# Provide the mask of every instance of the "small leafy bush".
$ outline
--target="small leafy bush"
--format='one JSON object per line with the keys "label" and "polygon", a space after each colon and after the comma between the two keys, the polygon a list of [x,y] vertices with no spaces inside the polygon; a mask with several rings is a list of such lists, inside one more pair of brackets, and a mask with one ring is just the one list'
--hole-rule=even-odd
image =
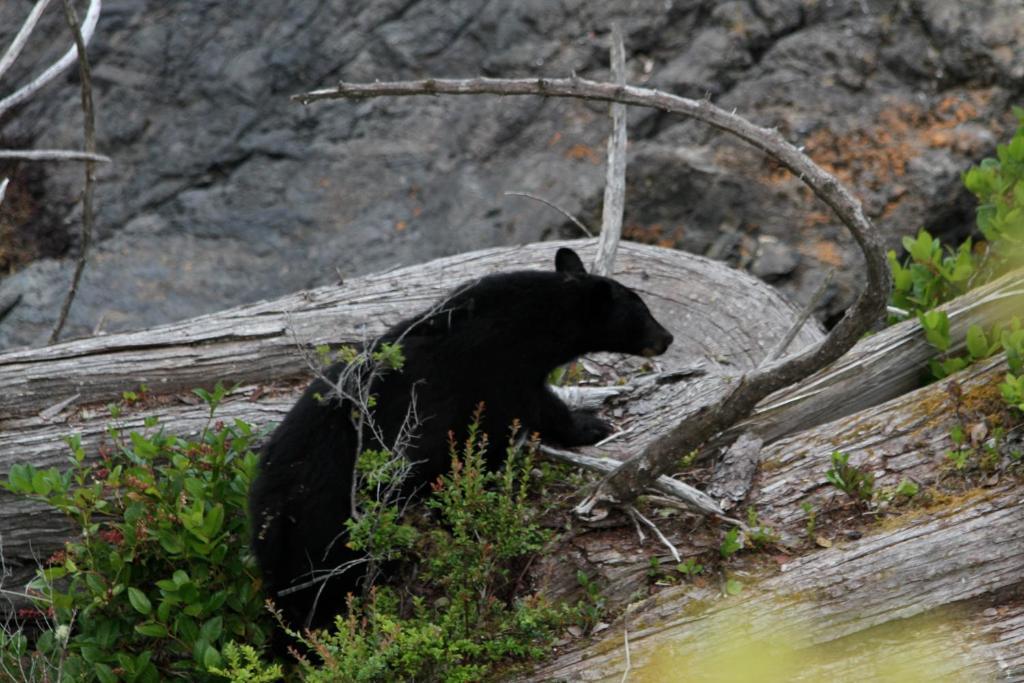
{"label": "small leafy bush", "polygon": [[827,481],[856,501],[863,503],[870,503],[875,495],[874,484],[874,475],[859,467],[849,464],[849,455],[840,451],[834,451],[831,455],[831,466],[825,475]]}
{"label": "small leafy bush", "polygon": [[1009,144],[998,145],[996,158],[988,158],[966,172],[963,177],[965,185],[978,199],[977,220],[978,229],[990,245],[989,263],[985,264],[986,269],[996,274],[1008,266],[1020,265],[1024,259],[1024,109],[1014,106],[1013,111],[1018,120],[1018,127]]}
{"label": "small leafy bush", "polygon": [[731,556],[743,548],[743,544],[740,535],[740,530],[737,528],[733,528],[728,531],[725,534],[719,548],[721,557],[725,559]]}
{"label": "small leafy bush", "polygon": [[[226,392],[220,384],[214,392],[196,391],[210,408],[210,421],[197,440],[168,435],[150,417],[143,432],[109,429],[110,446],[101,449],[99,462],[88,463],[79,437],[69,438],[71,467],[65,471],[13,465],[4,488],[14,493],[39,499],[64,513],[78,533],[40,569],[28,589],[38,596],[37,606],[49,615],[50,628],[35,641],[36,654],[46,655],[56,642],[65,646],[62,674],[70,680],[103,681],[214,680],[208,669],[223,664],[222,647],[234,639],[259,646],[269,634],[269,616],[263,606],[254,562],[245,548],[248,536],[246,497],[258,460],[251,447],[259,434],[246,422],[212,423],[214,410]],[[6,655],[27,656],[27,642],[17,642],[20,652],[5,649]]]}
{"label": "small leafy bush", "polygon": [[978,264],[973,252],[972,242],[968,239],[956,249],[944,248],[938,238],[934,238],[923,227],[915,238],[905,236],[902,241],[909,256],[902,265],[898,260],[895,251],[889,251],[887,255],[893,279],[892,305],[904,310],[911,315],[920,315],[966,292],[970,287],[976,275]]}
{"label": "small leafy bush", "polygon": [[964,293],[977,284],[984,283],[1013,268],[1024,265],[1024,108],[1013,107],[1019,126],[1009,144],[998,145],[996,158],[987,158],[963,174],[964,185],[979,201],[975,221],[983,239],[975,244],[969,239],[955,248],[944,246],[923,227],[915,237],[903,237],[903,244],[908,256],[901,262],[893,250],[887,254],[894,282],[890,303],[894,309],[889,322],[895,322],[907,316],[918,317],[928,342],[942,353],[929,363],[932,376],[941,379],[958,371],[975,361],[1003,349],[1010,360],[1012,377],[1019,375],[1024,332],[1014,337],[1021,324],[1015,319],[1009,331],[995,329],[989,337],[978,326],[972,326],[967,333],[967,353],[955,356],[948,353],[951,345],[948,316],[934,308]]}
{"label": "small leafy bush", "polygon": [[[451,444],[452,472],[438,480],[425,504],[438,517],[427,529],[410,527],[390,504],[377,509],[369,508],[363,518],[386,515],[388,524],[374,524],[354,542],[385,559],[418,554],[417,593],[413,596],[387,585],[375,585],[366,597],[351,599],[348,614],[337,617],[334,628],[308,634],[292,634],[307,646],[309,654],[300,658],[298,675],[306,682],[408,680],[476,681],[486,677],[497,665],[543,657],[558,630],[585,617],[583,607],[554,606],[535,596],[516,597],[522,592],[517,584],[526,562],[550,541],[552,533],[540,526],[528,496],[536,443],[520,448],[510,444],[504,468],[490,472],[484,464],[488,438],[480,430],[481,411],[477,411],[464,444]],[[243,649],[232,648],[223,676],[239,683],[266,674]],[[373,453],[362,460],[363,482],[386,487],[397,473],[388,469],[393,461],[387,454]]]}

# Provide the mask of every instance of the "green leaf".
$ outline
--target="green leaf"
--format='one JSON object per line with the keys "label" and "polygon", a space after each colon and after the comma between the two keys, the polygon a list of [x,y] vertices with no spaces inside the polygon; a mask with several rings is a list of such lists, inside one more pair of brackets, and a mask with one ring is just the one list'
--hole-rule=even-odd
{"label": "green leaf", "polygon": [[218,503],[208,512],[202,528],[203,534],[208,538],[213,538],[221,529],[223,524],[225,512],[223,504]]}
{"label": "green leaf", "polygon": [[110,666],[102,663],[96,663],[94,666],[94,672],[101,683],[117,683],[118,679],[117,675],[113,671]]}
{"label": "green leaf", "polygon": [[208,644],[203,653],[202,663],[207,670],[220,666],[223,661],[221,656],[217,649]]}
{"label": "green leaf", "polygon": [[989,342],[982,328],[978,324],[974,324],[969,327],[966,336],[966,346],[972,360],[978,360],[986,357],[989,352]]}
{"label": "green leaf", "polygon": [[919,485],[916,483],[907,479],[902,479],[896,489],[896,494],[911,497],[915,496],[919,491]]}
{"label": "green leaf", "polygon": [[904,244],[914,261],[923,264],[930,264],[934,262],[940,250],[940,246],[938,240],[933,239],[929,232],[922,228],[919,232],[916,239],[904,238]]}
{"label": "green leaf", "polygon": [[156,638],[163,638],[168,636],[167,628],[164,624],[153,622],[149,622],[135,625],[134,630],[138,633],[144,636]]}
{"label": "green leaf", "polygon": [[725,591],[727,595],[734,596],[738,595],[743,589],[743,584],[739,581],[735,579],[731,578],[726,581],[725,587]]}
{"label": "green leaf", "polygon": [[32,489],[35,494],[41,496],[47,496],[52,490],[52,485],[46,471],[36,470],[32,473]]}
{"label": "green leaf", "polygon": [[138,612],[143,615],[149,614],[152,608],[150,601],[144,592],[134,587],[128,587],[128,595],[129,601],[134,609]]}
{"label": "green leaf", "polygon": [[32,482],[34,469],[31,465],[23,464],[13,464],[8,476],[8,482],[11,489],[16,493],[33,493]]}
{"label": "green leaf", "polygon": [[203,625],[200,630],[200,637],[210,642],[218,640],[222,632],[223,618],[219,616],[212,618],[205,623]]}
{"label": "green leaf", "polygon": [[185,550],[184,542],[178,533],[169,529],[164,529],[159,532],[158,538],[161,545],[168,554],[173,555],[181,554]]}
{"label": "green leaf", "polygon": [[945,352],[950,347],[949,328],[949,322],[947,314],[944,311],[932,310],[919,315],[919,320],[925,333],[926,340],[933,346],[941,351]]}

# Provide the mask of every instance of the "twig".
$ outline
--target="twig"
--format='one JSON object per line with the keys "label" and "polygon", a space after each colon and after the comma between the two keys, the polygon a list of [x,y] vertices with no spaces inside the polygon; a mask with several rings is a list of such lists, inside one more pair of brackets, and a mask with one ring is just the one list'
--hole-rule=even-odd
{"label": "twig", "polygon": [[[85,186],[83,194],[83,209],[80,251],[71,283],[60,312],[58,320],[49,338],[49,344],[56,343],[65,323],[85,266],[93,229],[93,197],[95,174],[95,161],[85,160]],[[86,43],[71,0],[63,0],[66,20],[74,38],[77,51],[81,84],[81,95],[84,123],[84,135],[85,151],[90,154],[96,154],[95,127],[95,119],[92,96],[91,72],[86,52]],[[90,13],[95,6],[98,17],[100,1],[95,0],[90,6]]]}
{"label": "twig", "polygon": [[761,362],[761,366],[771,363],[783,355],[804,325],[824,295],[835,274],[835,269],[829,269],[822,281],[785,336]]}
{"label": "twig", "polygon": [[[614,260],[621,234],[624,210],[627,136],[626,125],[626,105],[619,103],[612,103],[610,107],[612,122],[612,131],[608,140],[606,179],[603,204],[601,233],[592,271],[598,275],[608,276],[612,273]],[[611,67],[612,79],[616,84],[625,85],[626,79],[624,42],[620,25],[616,22],[612,26]]]}
{"label": "twig", "polygon": [[[0,101],[0,117],[4,114],[7,110],[28,99],[44,86],[73,64],[76,60],[77,42],[76,38],[76,45],[71,47],[62,57],[31,82],[27,85]],[[88,44],[92,37],[100,15],[101,5],[101,0],[91,0],[83,23],[79,32],[83,44]]]}
{"label": "twig", "polygon": [[5,177],[0,182],[0,205],[3,202],[6,190],[9,183],[9,178]]}
{"label": "twig", "polygon": [[629,434],[636,430],[636,426],[635,425],[627,429],[618,430],[594,444],[594,447],[600,447]]}
{"label": "twig", "polygon": [[637,534],[638,540],[638,545],[643,545],[646,539],[646,536],[640,523],[636,516],[630,513],[629,516],[634,525]]}
{"label": "twig", "polygon": [[[22,293],[13,293],[0,296],[0,321],[2,321],[13,308],[19,304],[22,298]],[[0,200],[2,200],[2,196],[0,196]]]}
{"label": "twig", "polygon": [[[746,524],[742,521],[728,516],[712,498],[695,488],[668,476],[660,476],[651,484],[650,489],[668,497],[685,506],[688,510],[712,516],[734,526],[746,529]],[[605,474],[612,472],[622,463],[610,458],[594,457],[541,444],[539,451],[549,457],[596,473]]]}
{"label": "twig", "polygon": [[582,222],[569,212],[563,208],[552,202],[539,196],[524,192],[514,191],[508,191],[503,193],[506,196],[518,196],[528,198],[540,202],[561,213],[578,227],[583,233],[592,238],[593,234]]}
{"label": "twig", "polygon": [[104,163],[112,163],[111,158],[101,154],[72,150],[57,150],[0,150],[0,159],[16,159],[32,161],[90,161]]}
{"label": "twig", "polygon": [[629,515],[642,523],[652,530],[657,537],[669,550],[677,563],[683,562],[676,547],[669,541],[655,524],[641,513],[634,506],[630,505],[625,508]]}
{"label": "twig", "polygon": [[38,415],[43,420],[48,421],[60,414],[63,410],[81,398],[81,393],[77,393],[39,412]]}
{"label": "twig", "polygon": [[0,79],[4,74],[16,60],[38,22],[40,17],[52,0],[39,0],[31,11],[8,49],[0,60]]}

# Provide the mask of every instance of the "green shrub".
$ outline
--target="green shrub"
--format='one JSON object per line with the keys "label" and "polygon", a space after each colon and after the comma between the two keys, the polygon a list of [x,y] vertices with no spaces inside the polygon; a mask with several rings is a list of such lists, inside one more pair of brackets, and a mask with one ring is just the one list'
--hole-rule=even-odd
{"label": "green shrub", "polygon": [[1014,111],[1020,124],[1010,142],[997,147],[997,158],[987,158],[963,174],[965,187],[979,200],[976,217],[978,230],[984,239],[976,244],[970,238],[954,249],[943,244],[922,227],[916,237],[904,237],[902,241],[908,256],[901,263],[893,250],[887,254],[894,282],[890,304],[904,313],[891,316],[890,323],[908,316],[919,316],[1012,268],[1024,265],[1024,109],[1015,106]]}
{"label": "green shrub", "polygon": [[[208,668],[222,665],[221,648],[234,639],[259,646],[268,638],[270,618],[263,606],[254,561],[247,550],[248,526],[245,501],[258,458],[250,449],[258,434],[246,422],[213,423],[213,411],[226,392],[220,384],[215,392],[196,391],[210,406],[210,422],[195,441],[165,434],[150,417],[143,432],[109,429],[110,445],[101,448],[99,461],[88,464],[79,437],[69,438],[71,467],[65,471],[14,465],[4,486],[12,492],[41,500],[65,514],[77,532],[38,572],[28,589],[38,596],[37,606],[48,613],[50,626],[35,643],[36,655],[50,655],[55,642],[65,644],[61,671],[68,680],[153,681],[170,679],[213,680]],[[27,643],[8,643],[7,657],[28,656]]]}
{"label": "green shrub", "polygon": [[[439,479],[425,505],[438,516],[429,529],[415,532],[386,512],[391,523],[373,526],[374,532],[362,535],[363,543],[383,558],[406,554],[413,540],[418,554],[418,594],[409,597],[388,586],[375,586],[365,599],[352,599],[349,614],[336,618],[335,628],[310,634],[295,634],[311,652],[299,662],[301,679],[308,681],[440,680],[451,681],[478,681],[499,664],[542,657],[557,631],[579,616],[576,609],[551,605],[536,596],[517,597],[517,584],[525,563],[551,539],[551,532],[542,528],[528,497],[535,444],[520,449],[510,444],[504,468],[488,472],[484,460],[488,437],[480,432],[480,416],[477,412],[464,445],[451,444],[452,471]],[[386,486],[390,459],[378,453],[364,462],[364,481]],[[241,659],[237,657],[224,675],[240,682],[253,675],[252,662]]]}

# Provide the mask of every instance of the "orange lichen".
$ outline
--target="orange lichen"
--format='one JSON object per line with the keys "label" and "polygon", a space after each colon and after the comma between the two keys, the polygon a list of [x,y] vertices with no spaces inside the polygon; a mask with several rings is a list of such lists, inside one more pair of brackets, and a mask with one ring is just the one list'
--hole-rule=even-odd
{"label": "orange lichen", "polygon": [[591,147],[583,144],[575,144],[567,149],[565,153],[566,158],[573,160],[580,161],[586,160],[596,165],[602,163],[602,156]]}
{"label": "orange lichen", "polygon": [[670,248],[676,246],[681,240],[685,232],[684,226],[667,227],[660,223],[645,225],[632,223],[623,227],[623,237],[630,241]]}
{"label": "orange lichen", "polygon": [[[896,181],[906,175],[908,162],[930,148],[951,148],[965,154],[978,154],[979,138],[968,130],[957,129],[962,124],[981,119],[986,106],[993,94],[991,90],[974,90],[947,96],[931,109],[911,102],[896,102],[880,111],[874,121],[839,134],[825,125],[808,135],[804,145],[805,152],[819,165],[849,186],[887,192],[887,202],[882,208],[882,215],[890,215],[907,195],[906,188]],[[792,174],[772,162],[766,170],[767,182],[776,185],[792,182]],[[819,212],[808,213],[803,226],[809,228],[835,221],[830,215]]]}
{"label": "orange lichen", "polygon": [[807,243],[802,243],[797,247],[801,254],[833,266],[839,267],[844,264],[844,260],[842,252],[836,244],[830,241],[822,240],[819,240]]}

